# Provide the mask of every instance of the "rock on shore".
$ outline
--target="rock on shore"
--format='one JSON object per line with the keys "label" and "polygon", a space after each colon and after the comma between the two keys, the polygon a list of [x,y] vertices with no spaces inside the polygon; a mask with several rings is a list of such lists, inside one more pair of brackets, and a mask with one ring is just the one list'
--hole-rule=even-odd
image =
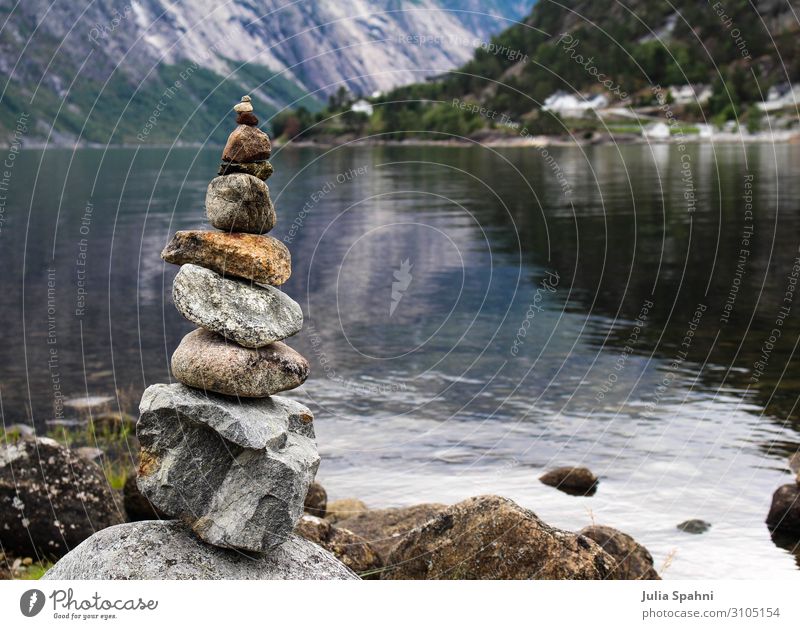
{"label": "rock on shore", "polygon": [[20,556],[49,557],[61,556],[98,530],[125,521],[102,470],[96,463],[61,445],[53,439],[27,437],[0,447],[0,543],[4,551]]}
{"label": "rock on shore", "polygon": [[383,563],[378,555],[368,542],[351,531],[334,525],[324,519],[309,515],[303,515],[298,523],[295,532],[302,537],[319,545],[333,554],[349,568],[364,578],[368,575],[372,578],[377,578]]}
{"label": "rock on shore", "polygon": [[606,526],[594,525],[582,529],[579,533],[594,541],[615,560],[616,564],[610,578],[621,580],[659,580],[660,578],[655,569],[652,556],[649,551],[630,536],[616,529]]}
{"label": "rock on shore", "polygon": [[800,483],[790,483],[780,487],[775,491],[767,518],[767,525],[774,533],[785,534],[800,537]]}
{"label": "rock on shore", "polygon": [[253,556],[203,543],[182,524],[175,521],[146,521],[115,526],[98,532],[65,556],[44,576],[44,580],[143,579],[288,579],[292,580],[359,579],[352,571],[321,547],[293,534],[268,554]]}
{"label": "rock on shore", "polygon": [[495,496],[481,496],[466,500],[447,509],[406,537],[391,554],[383,578],[395,579],[612,579],[616,561],[587,537],[556,529],[544,523],[533,513],[506,499]]}

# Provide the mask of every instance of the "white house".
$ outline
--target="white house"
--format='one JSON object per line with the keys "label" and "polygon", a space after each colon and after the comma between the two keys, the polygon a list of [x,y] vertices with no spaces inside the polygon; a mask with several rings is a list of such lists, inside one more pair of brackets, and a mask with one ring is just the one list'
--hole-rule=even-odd
{"label": "white house", "polygon": [[606,107],[609,103],[608,97],[603,94],[572,94],[562,91],[557,91],[545,99],[542,109],[553,112],[566,117],[583,117],[587,112],[592,111]]}
{"label": "white house", "polygon": [[373,113],[373,106],[369,102],[364,99],[360,99],[352,104],[351,108],[352,112],[365,114],[370,117]]}

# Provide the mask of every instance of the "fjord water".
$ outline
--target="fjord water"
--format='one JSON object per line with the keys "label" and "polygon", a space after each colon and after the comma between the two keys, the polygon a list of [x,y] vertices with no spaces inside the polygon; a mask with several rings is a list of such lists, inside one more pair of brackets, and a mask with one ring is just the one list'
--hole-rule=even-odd
{"label": "fjord water", "polygon": [[[276,151],[270,187],[280,219],[274,233],[293,253],[293,275],[284,288],[304,308],[305,329],[289,343],[309,359],[313,374],[302,388],[288,394],[313,408],[323,462],[318,475],[332,499],[355,496],[373,507],[456,501],[491,492],[512,498],[553,525],[574,530],[594,522],[623,529],[649,548],[665,577],[800,577],[800,559],[772,541],[764,522],[773,490],[791,480],[785,460],[800,444],[795,350],[800,329],[800,303],[781,315],[800,241],[800,146],[629,146],[572,148],[392,147],[288,148]],[[24,150],[14,161],[0,233],[3,270],[0,391],[5,424],[31,420],[42,429],[55,415],[70,420],[58,399],[121,392],[132,399],[151,383],[169,381],[169,356],[191,326],[173,309],[169,295],[176,268],[161,262],[159,253],[175,229],[204,227],[205,186],[216,171],[219,150]],[[592,498],[568,496],[537,482],[549,466],[588,465],[602,480]],[[691,536],[675,526],[692,517],[712,523],[709,533]]]}

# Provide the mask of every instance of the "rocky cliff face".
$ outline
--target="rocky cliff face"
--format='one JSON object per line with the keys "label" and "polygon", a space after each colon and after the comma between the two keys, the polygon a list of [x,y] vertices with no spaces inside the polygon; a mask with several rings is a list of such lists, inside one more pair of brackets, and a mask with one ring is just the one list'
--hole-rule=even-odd
{"label": "rocky cliff face", "polygon": [[[528,12],[533,0],[465,0],[352,0],[344,2],[261,0],[221,3],[211,0],[175,3],[164,0],[97,0],[87,5],[61,0],[28,0],[23,3],[0,0],[4,26],[0,29],[0,73],[7,78],[0,102],[0,122],[6,136],[15,126],[16,116],[29,109],[41,112],[30,133],[52,140],[133,141],[171,87],[176,93],[166,98],[184,98],[199,108],[214,104],[221,90],[226,103],[244,90],[255,93],[263,111],[300,103],[312,108],[343,85],[356,94],[366,94],[423,79],[460,65],[470,58],[477,41],[485,40]],[[197,132],[208,122],[200,112],[194,122],[158,116],[158,123],[144,135],[146,141],[171,139],[204,140]]]}

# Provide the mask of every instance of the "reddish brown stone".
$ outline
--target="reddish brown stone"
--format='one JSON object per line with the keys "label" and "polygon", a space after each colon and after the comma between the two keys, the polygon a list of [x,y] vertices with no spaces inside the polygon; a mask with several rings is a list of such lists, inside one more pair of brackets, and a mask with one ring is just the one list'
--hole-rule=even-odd
{"label": "reddish brown stone", "polygon": [[195,230],[178,231],[162,252],[161,256],[165,261],[180,265],[190,263],[208,268],[224,276],[235,276],[251,280],[262,284],[281,285],[291,276],[291,256],[285,245],[275,238],[264,235]]}
{"label": "reddish brown stone", "polygon": [[259,124],[259,120],[255,114],[251,112],[241,112],[237,114],[236,123],[238,124],[252,126],[256,126]]}
{"label": "reddish brown stone", "polygon": [[267,134],[256,127],[243,124],[239,124],[230,135],[224,149],[222,157],[223,161],[243,163],[267,160],[271,154],[271,145]]}

